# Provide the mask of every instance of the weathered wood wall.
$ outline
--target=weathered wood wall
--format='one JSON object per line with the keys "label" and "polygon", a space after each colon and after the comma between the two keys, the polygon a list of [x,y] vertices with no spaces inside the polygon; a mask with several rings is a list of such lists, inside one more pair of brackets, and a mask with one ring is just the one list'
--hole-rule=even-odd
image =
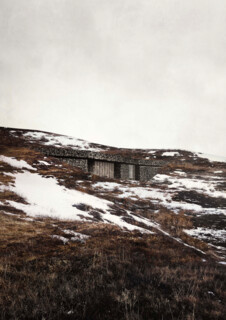
{"label": "weathered wood wall", "polygon": [[98,161],[94,161],[93,170],[93,172],[92,173],[99,176],[111,178],[114,178],[114,163],[110,162]]}
{"label": "weathered wood wall", "polygon": [[86,172],[90,172],[93,174],[104,177],[120,179],[125,180],[129,180],[148,181],[152,179],[154,175],[158,173],[161,167],[135,165],[122,163],[118,163],[88,159],[84,159],[68,158],[58,157],[64,161],[65,161],[74,166],[79,167]]}
{"label": "weathered wood wall", "polygon": [[129,167],[129,177],[127,177],[131,180],[135,180],[135,165],[128,164],[130,165],[128,165]]}

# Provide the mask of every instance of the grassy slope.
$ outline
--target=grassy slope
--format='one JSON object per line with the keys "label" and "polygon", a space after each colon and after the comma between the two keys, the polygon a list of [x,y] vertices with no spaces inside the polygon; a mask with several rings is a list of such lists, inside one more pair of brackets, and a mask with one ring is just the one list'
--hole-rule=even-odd
{"label": "grassy slope", "polygon": [[[202,254],[179,243],[159,233],[151,235],[142,235],[137,232],[124,232],[115,226],[98,223],[85,223],[58,221],[47,219],[36,219],[32,221],[25,220],[25,214],[3,204],[0,208],[0,318],[5,319],[137,319],[224,319],[226,312],[226,289],[225,266],[217,264],[214,256],[203,242],[184,235],[186,242],[208,252],[204,263]],[[86,180],[88,187],[91,178],[80,170],[65,164],[61,167],[54,166],[58,163],[54,158],[51,166],[38,165],[38,160],[45,160],[43,155],[31,149],[22,141],[15,141],[6,135],[0,146],[1,154],[8,156],[15,156],[19,159],[24,159],[31,164],[37,163],[39,173],[48,176],[53,176],[63,179],[61,183],[70,188],[76,187],[76,180]],[[166,230],[170,230],[173,224],[177,226],[176,235],[181,234],[180,228],[191,221],[182,214],[180,222],[172,213],[162,209],[161,213],[158,218]],[[85,243],[69,241],[65,246],[60,240],[52,238],[52,235],[62,235],[71,239],[63,233],[61,229],[71,229],[91,236]],[[4,163],[0,168],[0,181],[5,184],[12,182],[12,178],[3,174],[3,172],[11,172],[12,168]],[[0,202],[9,199],[20,202],[24,200],[9,191],[0,193]],[[129,199],[124,202],[125,208],[134,204]],[[106,197],[113,200],[114,195],[109,193]],[[88,188],[88,192],[92,194],[93,190]],[[102,180],[94,176],[94,180]]]}
{"label": "grassy slope", "polygon": [[[202,262],[195,252],[182,246],[159,235],[139,236],[137,234],[123,233],[115,227],[108,226],[92,230],[93,236],[85,244],[70,242],[64,246],[60,240],[50,238],[49,235],[56,233],[49,220],[43,223],[22,221],[10,216],[1,215],[1,226],[2,230],[0,242],[1,246],[0,273],[1,292],[0,299],[1,319],[171,319],[224,319],[225,311],[225,267],[216,265],[213,261]],[[78,227],[73,223],[73,229]]]}

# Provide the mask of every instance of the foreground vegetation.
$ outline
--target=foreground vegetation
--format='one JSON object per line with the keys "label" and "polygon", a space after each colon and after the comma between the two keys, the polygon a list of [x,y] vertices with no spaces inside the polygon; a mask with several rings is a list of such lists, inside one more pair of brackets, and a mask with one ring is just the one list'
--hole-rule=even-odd
{"label": "foreground vegetation", "polygon": [[[109,225],[101,225],[97,228],[93,225],[52,221],[46,220],[31,222],[11,216],[0,214],[2,232],[0,236],[0,288],[0,319],[7,319],[140,319],[225,319],[226,309],[226,289],[225,266],[221,266],[208,257],[204,262],[202,255],[160,234],[146,235],[124,232],[116,227]],[[68,241],[65,245],[59,240],[50,236],[69,226],[74,230],[89,234],[90,238],[85,243]]]}

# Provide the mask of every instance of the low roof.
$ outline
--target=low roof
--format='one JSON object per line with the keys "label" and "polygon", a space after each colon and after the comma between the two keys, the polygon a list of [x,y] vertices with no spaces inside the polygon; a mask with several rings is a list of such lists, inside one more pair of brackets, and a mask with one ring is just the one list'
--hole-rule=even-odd
{"label": "low roof", "polygon": [[85,159],[89,159],[106,161],[113,162],[121,163],[134,164],[150,166],[162,166],[166,164],[166,162],[161,160],[145,159],[137,159],[125,157],[120,154],[110,154],[102,152],[97,152],[82,150],[75,150],[67,148],[46,147],[42,147],[38,149],[43,152],[47,155],[58,157],[72,158]]}

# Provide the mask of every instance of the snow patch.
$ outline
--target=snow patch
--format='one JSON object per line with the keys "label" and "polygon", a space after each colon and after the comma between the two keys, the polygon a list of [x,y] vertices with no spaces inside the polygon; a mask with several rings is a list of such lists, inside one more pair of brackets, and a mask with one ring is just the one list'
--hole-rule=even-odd
{"label": "snow patch", "polygon": [[106,190],[112,191],[115,189],[117,189],[123,193],[121,194],[115,195],[119,198],[134,198],[138,197],[144,199],[148,198],[151,199],[156,199],[164,201],[168,201],[171,200],[171,196],[164,194],[164,193],[153,188],[146,187],[130,187],[116,183],[112,182],[98,182],[93,185],[94,188],[100,188]]}
{"label": "snow patch", "polygon": [[213,181],[205,181],[200,178],[199,180],[185,177],[183,177],[183,172],[177,171],[182,173],[178,177],[160,174],[156,175],[153,179],[162,185],[167,184],[167,188],[159,188],[147,186],[145,187],[133,186],[125,185],[113,182],[100,182],[93,184],[93,188],[98,188],[98,191],[105,190],[114,192],[116,190],[122,193],[115,193],[114,196],[118,198],[129,198],[135,200],[138,198],[143,199],[149,199],[153,202],[157,202],[167,208],[173,210],[176,214],[181,210],[192,211],[197,213],[208,214],[222,214],[226,215],[226,209],[204,208],[198,204],[176,201],[173,200],[174,193],[180,191],[185,191],[194,190],[200,193],[206,194],[213,197],[226,197],[225,192],[218,191],[214,188],[218,185]]}
{"label": "snow patch", "polygon": [[2,213],[6,215],[13,216],[15,217],[16,215],[8,212],[2,211]]}
{"label": "snow patch", "polygon": [[[122,185],[118,183],[112,182],[98,182],[94,184],[93,185],[94,188],[99,188],[111,191],[115,189],[116,188],[120,189],[121,187],[122,189]],[[82,181],[77,181],[77,183],[80,183],[84,181]]]}
{"label": "snow patch", "polygon": [[221,197],[226,198],[226,194],[225,192],[217,191],[215,188],[216,184],[212,181],[206,181],[199,179],[185,178],[179,177],[175,178],[171,176],[162,174],[158,174],[152,178],[156,181],[161,182],[165,182],[167,181],[171,183],[168,187],[169,189],[186,190],[193,190],[201,192],[206,194],[212,197]]}
{"label": "snow patch", "polygon": [[75,231],[66,229],[67,230],[62,230],[65,234],[72,235],[74,236],[69,240],[75,241],[79,241],[83,242],[89,238],[90,236],[76,232]]}
{"label": "snow patch", "polygon": [[48,162],[39,160],[38,162],[42,165],[44,165],[49,166],[50,164]]}
{"label": "snow patch", "polygon": [[36,140],[41,140],[40,142],[44,145],[50,146],[69,147],[73,149],[95,151],[97,152],[102,150],[101,148],[97,147],[91,147],[89,142],[86,141],[81,139],[77,139],[73,137],[61,135],[56,135],[48,133],[40,132],[28,132],[22,135],[25,137],[25,138],[29,138],[29,142],[33,142],[32,139],[38,141]]}
{"label": "snow patch", "polygon": [[192,236],[196,237],[200,239],[208,240],[209,239],[213,239],[219,241],[226,238],[226,230],[218,230],[206,228],[199,227],[195,229],[184,229],[184,232],[189,235]]}
{"label": "snow patch", "polygon": [[185,176],[188,175],[184,172],[178,169],[179,170],[175,170],[174,173],[181,176]]}
{"label": "snow patch", "polygon": [[83,217],[92,218],[88,213],[78,209],[74,206],[77,204],[84,203],[89,206],[96,209],[107,210],[111,204],[109,201],[75,190],[70,190],[57,184],[57,180],[53,178],[46,178],[39,175],[28,172],[15,174],[15,187],[8,187],[14,192],[18,194],[25,199],[30,204],[25,204],[9,201],[9,203],[18,209],[22,210],[27,214],[31,216],[45,216],[62,219],[83,220],[79,215],[82,215]]}
{"label": "snow patch", "polygon": [[69,239],[66,238],[58,235],[57,235],[50,236],[54,239],[57,239],[63,242],[65,246],[66,243],[68,243]]}
{"label": "snow patch", "polygon": [[180,156],[180,153],[175,151],[170,151],[172,152],[164,152],[163,151],[162,156]]}
{"label": "snow patch", "polygon": [[[86,221],[88,220],[93,221],[93,216],[87,212],[81,209],[79,205],[83,204],[92,209],[100,210],[99,213],[104,223],[112,223],[117,225],[121,228],[126,228],[129,230],[136,230],[143,232],[151,233],[151,231],[145,229],[129,223],[123,220],[124,217],[115,215],[110,212],[111,208],[114,204],[107,200],[103,199],[75,190],[71,190],[57,184],[57,180],[54,178],[46,178],[34,173],[26,172],[14,174],[15,180],[15,186],[5,187],[23,197],[28,202],[25,204],[8,200],[7,203],[15,208],[24,212],[28,215],[34,217],[39,217],[43,216],[52,218],[68,220]],[[144,224],[148,225],[147,221],[143,220]]]}
{"label": "snow patch", "polygon": [[22,160],[18,160],[14,158],[10,157],[8,157],[1,155],[0,157],[0,161],[1,161],[10,165],[13,167],[21,169],[25,169],[24,168],[31,170],[36,170],[38,169],[34,168],[27,163],[26,161]]}

